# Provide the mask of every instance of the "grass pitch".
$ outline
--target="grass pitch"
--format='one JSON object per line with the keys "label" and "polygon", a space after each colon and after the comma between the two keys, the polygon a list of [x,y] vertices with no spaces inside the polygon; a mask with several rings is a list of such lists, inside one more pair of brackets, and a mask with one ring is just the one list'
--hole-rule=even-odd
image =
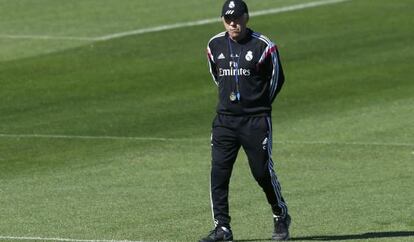
{"label": "grass pitch", "polygon": [[[194,241],[212,228],[209,192],[210,146],[209,141],[210,129],[217,97],[215,87],[208,72],[204,48],[209,38],[223,29],[219,23],[114,39],[102,42],[0,38],[0,237],[32,237],[95,240]],[[293,219],[291,234],[293,240],[335,240],[414,241],[414,198],[412,177],[414,172],[414,104],[413,61],[414,55],[412,23],[413,4],[410,0],[390,1],[354,0],[342,3],[280,14],[252,18],[250,24],[253,29],[263,33],[278,43],[286,75],[286,83],[274,106],[274,158],[279,179]],[[44,0],[27,9],[13,1],[0,1],[1,10],[8,9],[0,16],[1,35],[31,35],[36,34],[92,37],[146,27],[218,16],[220,3],[176,1],[178,14],[162,15],[153,11],[173,2],[157,1],[126,1],[122,4],[114,1],[69,1],[63,5]],[[231,181],[230,204],[235,240],[264,241],[270,239],[272,224],[270,210],[262,193],[250,174],[245,155],[241,152]],[[288,5],[285,1],[251,1],[251,10]],[[290,4],[311,1],[289,1]],[[131,139],[107,137],[136,137]],[[106,18],[99,18],[101,10]],[[47,136],[26,136],[32,134]]]}

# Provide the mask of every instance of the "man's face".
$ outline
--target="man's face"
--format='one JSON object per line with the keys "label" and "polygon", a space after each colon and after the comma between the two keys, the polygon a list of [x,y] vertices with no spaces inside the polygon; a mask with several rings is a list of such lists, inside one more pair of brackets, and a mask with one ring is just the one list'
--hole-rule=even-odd
{"label": "man's face", "polygon": [[243,15],[237,18],[231,17],[222,17],[223,23],[225,28],[229,35],[231,39],[236,40],[243,38],[246,31],[246,27],[248,19],[248,18],[247,14],[243,14]]}

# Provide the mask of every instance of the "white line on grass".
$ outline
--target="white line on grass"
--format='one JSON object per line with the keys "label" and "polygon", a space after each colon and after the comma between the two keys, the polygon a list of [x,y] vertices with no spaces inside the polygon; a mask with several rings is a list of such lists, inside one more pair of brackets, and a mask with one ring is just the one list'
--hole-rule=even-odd
{"label": "white line on grass", "polygon": [[204,138],[175,138],[153,137],[143,137],[121,136],[92,136],[70,135],[55,135],[35,134],[0,134],[0,137],[17,138],[35,138],[58,139],[73,139],[96,140],[124,140],[147,141],[187,141],[192,140],[194,141],[199,140],[207,140]]}
{"label": "white line on grass", "polygon": [[[192,142],[199,141],[208,142],[210,139],[201,137],[195,138],[177,138],[155,137],[145,137],[123,136],[92,136],[70,135],[64,135],[42,134],[0,134],[0,138],[14,138],[18,139],[25,138],[33,138],[56,139],[72,139],[95,140],[121,140],[146,141],[176,142]],[[345,142],[337,141],[292,141],[287,140],[283,141],[273,141],[273,143],[284,144],[294,144],[317,145],[344,145],[367,146],[400,146],[413,147],[414,145],[413,143],[387,142],[388,143],[374,142],[351,142],[343,141]]]}
{"label": "white line on grass", "polygon": [[53,238],[33,237],[26,237],[8,236],[0,236],[0,240],[20,240],[39,241],[53,241],[72,242],[142,242],[144,241],[140,241],[122,240],[84,240],[78,239],[58,238]]}
{"label": "white line on grass", "polygon": [[[55,40],[67,40],[90,41],[104,41],[128,36],[137,35],[154,32],[157,32],[181,28],[205,25],[212,23],[221,22],[220,18],[210,18],[201,20],[185,22],[163,25],[147,28],[143,28],[134,30],[110,34],[98,37],[83,37],[61,36],[37,35],[0,35],[0,38],[19,39],[32,39]],[[293,11],[316,7],[324,5],[339,3],[349,1],[351,0],[321,0],[317,1],[311,2],[282,7],[263,10],[251,12],[249,16],[260,16],[280,13]]]}
{"label": "white line on grass", "polygon": [[[103,36],[97,38],[98,41],[102,41],[129,36],[142,34],[146,33],[157,32],[167,30],[189,27],[204,25],[212,23],[220,22],[222,20],[219,18],[211,18],[207,19],[194,21],[171,24],[172,25],[165,25],[149,28],[140,29],[129,31],[111,34]],[[255,16],[260,16],[273,14],[292,11],[298,10],[315,7],[323,5],[338,3],[347,1],[351,0],[323,0],[307,3],[294,5],[283,7],[264,10],[252,12],[251,11],[250,16],[254,17]]]}
{"label": "white line on grass", "polygon": [[273,141],[274,143],[289,144],[299,144],[320,145],[345,145],[366,146],[397,146],[414,147],[414,143],[408,143],[390,142],[386,143],[376,142],[355,142],[327,141],[283,141],[277,142],[279,141]]}

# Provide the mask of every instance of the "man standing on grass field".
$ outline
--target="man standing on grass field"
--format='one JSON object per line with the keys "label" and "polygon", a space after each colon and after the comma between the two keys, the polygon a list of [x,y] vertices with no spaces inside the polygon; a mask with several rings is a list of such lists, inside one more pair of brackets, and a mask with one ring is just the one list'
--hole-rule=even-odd
{"label": "man standing on grass field", "polygon": [[288,213],[288,209],[281,192],[281,188],[274,170],[271,156],[272,146],[272,136],[271,105],[284,83],[284,76],[277,47],[266,37],[246,27],[249,17],[247,5],[241,0],[226,0],[222,8],[222,19],[226,31],[218,34],[211,38],[207,47],[207,54],[211,75],[218,88],[219,100],[217,107],[217,115],[213,121],[211,142],[212,150],[211,189],[211,202],[215,227],[201,242],[218,241],[233,241],[233,235],[231,231],[228,200],[229,184],[233,166],[240,148],[242,146],[247,155],[252,174],[264,192],[273,212],[274,228],[272,239],[277,240],[289,240],[289,227],[291,219]]}

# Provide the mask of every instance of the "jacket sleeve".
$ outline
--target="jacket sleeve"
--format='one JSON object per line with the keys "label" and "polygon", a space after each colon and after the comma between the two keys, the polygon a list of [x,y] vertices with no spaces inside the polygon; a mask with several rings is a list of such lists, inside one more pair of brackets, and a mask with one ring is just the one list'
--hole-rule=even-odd
{"label": "jacket sleeve", "polygon": [[277,95],[280,91],[284,83],[285,78],[278,51],[277,46],[271,43],[266,48],[259,62],[261,65],[260,67],[264,76],[268,79],[270,83],[269,92],[269,99],[272,104]]}
{"label": "jacket sleeve", "polygon": [[218,87],[217,69],[217,66],[215,62],[214,57],[211,51],[210,46],[210,42],[207,46],[207,51],[206,49],[210,73],[212,76],[213,80]]}

